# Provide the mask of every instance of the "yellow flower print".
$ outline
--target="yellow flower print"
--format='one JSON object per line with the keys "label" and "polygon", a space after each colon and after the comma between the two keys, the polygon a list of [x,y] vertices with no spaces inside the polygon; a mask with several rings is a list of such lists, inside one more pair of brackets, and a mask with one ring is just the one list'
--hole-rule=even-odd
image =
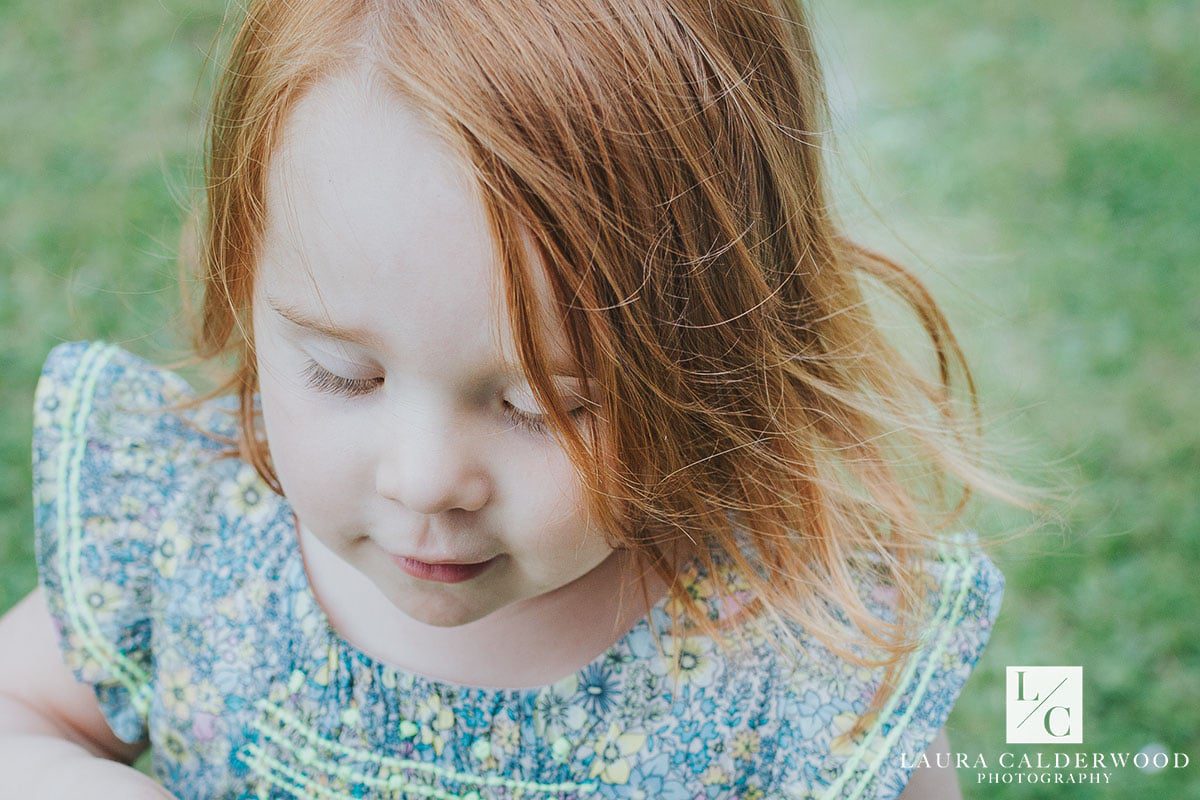
{"label": "yellow flower print", "polygon": [[640,751],[647,738],[644,734],[632,733],[622,733],[615,722],[610,724],[606,734],[593,744],[595,754],[589,777],[599,777],[603,782],[611,784],[627,784],[631,771],[630,757]]}
{"label": "yellow flower print", "polygon": [[960,666],[961,658],[960,654],[948,648],[943,650],[940,657],[940,665],[943,670],[952,671]]}
{"label": "yellow flower print", "polygon": [[318,610],[309,592],[295,592],[293,598],[291,611],[293,618],[299,620],[300,629],[306,639],[319,639],[326,632],[327,626],[326,619]]}
{"label": "yellow flower print", "polygon": [[307,674],[302,670],[298,669],[294,669],[289,679],[287,686],[288,693],[293,695],[299,693],[307,681]]}
{"label": "yellow flower print", "polygon": [[711,764],[701,777],[701,782],[705,785],[726,785],[730,783],[730,777],[727,771],[717,764]]}
{"label": "yellow flower print", "polygon": [[35,427],[40,429],[61,424],[65,418],[64,405],[61,398],[66,394],[66,387],[48,373],[40,377],[36,394],[33,417]]}
{"label": "yellow flower print", "polygon": [[221,493],[233,512],[242,517],[248,518],[249,522],[255,522],[271,513],[270,505],[266,501],[269,490],[253,467],[243,463],[237,474],[235,481],[226,483],[221,489]]}
{"label": "yellow flower print", "polygon": [[209,680],[201,679],[195,683],[195,700],[193,707],[199,711],[204,711],[216,714],[221,712],[224,707],[224,699],[220,690]]}
{"label": "yellow flower print", "polygon": [[152,478],[157,477],[157,471],[155,461],[151,454],[151,448],[143,446],[135,445],[115,448],[111,455],[111,467],[114,473],[144,476]]}
{"label": "yellow flower print", "polygon": [[432,746],[437,755],[441,755],[445,742],[441,734],[454,726],[455,716],[451,708],[443,706],[440,695],[431,694],[420,702],[418,709],[418,717],[420,724],[420,741],[424,744]]}
{"label": "yellow flower print", "polygon": [[[706,605],[711,597],[715,595],[715,586],[711,576],[703,576],[694,575],[684,579],[685,591],[698,606],[702,613],[707,613],[709,609]],[[671,615],[687,613],[683,604],[672,594],[666,605],[666,609]]]}
{"label": "yellow flower print", "polygon": [[174,763],[186,766],[194,760],[188,742],[175,730],[167,727],[161,734],[160,738],[162,749],[166,754],[168,759]]}
{"label": "yellow flower print", "polygon": [[338,647],[334,644],[319,646],[313,653],[313,658],[321,664],[312,676],[312,680],[319,685],[327,687],[331,679],[336,674],[339,661]]}
{"label": "yellow flower print", "polygon": [[117,539],[126,537],[137,540],[143,540],[149,537],[149,531],[141,523],[134,521],[119,522],[111,517],[103,516],[94,516],[86,519],[83,523],[85,533],[84,538],[100,545]]}
{"label": "yellow flower print", "polygon": [[86,576],[82,580],[75,602],[81,606],[84,613],[89,614],[99,622],[112,616],[116,612],[122,596],[121,588],[115,584],[98,579],[93,576]]}
{"label": "yellow flower print", "polygon": [[122,495],[118,504],[118,514],[121,518],[128,519],[137,519],[143,516],[148,508],[148,504],[142,499],[133,495]]}
{"label": "yellow flower print", "polygon": [[291,695],[291,693],[287,684],[277,682],[272,684],[268,692],[267,701],[273,705],[279,705]]}
{"label": "yellow flower print", "polygon": [[255,657],[257,652],[256,640],[257,631],[246,629],[241,632],[246,638],[237,642],[222,642],[218,645],[217,656],[221,665],[228,666],[251,663]]}
{"label": "yellow flower print", "polygon": [[192,670],[186,665],[177,670],[164,672],[161,679],[163,702],[167,709],[176,717],[183,720],[189,719],[196,702],[198,694],[198,689],[193,681]]}
{"label": "yellow flower print", "polygon": [[[869,734],[870,728],[857,734],[853,739],[848,739],[844,736],[852,727],[858,716],[851,712],[844,712],[834,717],[832,722],[833,736],[830,751],[834,756],[845,757],[850,756],[859,750],[864,739]],[[878,754],[882,747],[885,737],[876,734],[863,752],[863,757],[869,760]]]}
{"label": "yellow flower print", "polygon": [[828,686],[828,691],[835,696],[849,696],[853,694],[861,693],[863,687],[870,685],[876,680],[871,670],[860,666],[847,664],[844,669],[840,669],[824,678]]}
{"label": "yellow flower print", "polygon": [[233,621],[240,619],[237,602],[233,595],[226,595],[217,600],[213,607],[218,615],[228,620]]}
{"label": "yellow flower print", "polygon": [[749,730],[743,730],[736,735],[731,746],[731,750],[732,756],[736,759],[750,759],[759,751],[761,740],[760,735],[757,731]]}
{"label": "yellow flower print", "polygon": [[554,760],[564,764],[569,759],[572,754],[572,743],[565,736],[561,736],[552,743],[552,752]]}
{"label": "yellow flower print", "polygon": [[490,742],[486,739],[481,738],[475,741],[471,747],[470,751],[476,760],[479,769],[485,771],[490,771],[494,770],[498,767],[499,763],[494,754]]}
{"label": "yellow flower print", "polygon": [[169,578],[174,576],[180,561],[190,549],[190,542],[187,537],[181,534],[177,520],[169,519],[162,523],[158,536],[157,544],[151,559],[154,566],[163,577]]}
{"label": "yellow flower print", "polygon": [[668,637],[665,649],[669,659],[678,665],[681,681],[700,687],[711,686],[717,670],[717,661],[712,655],[712,643],[702,637]]}
{"label": "yellow flower print", "polygon": [[340,712],[339,718],[344,725],[351,728],[357,728],[361,720],[361,713],[357,702],[352,700],[348,706]]}
{"label": "yellow flower print", "polygon": [[582,729],[588,719],[588,715],[583,706],[574,700],[579,684],[578,675],[571,675],[555,684],[547,687],[540,692],[534,704],[534,726],[536,734],[540,737],[552,741],[562,734]]}
{"label": "yellow flower print", "polygon": [[727,602],[735,606],[744,605],[752,588],[741,571],[733,565],[729,565],[718,570],[718,575],[713,584],[719,583],[722,591],[727,597]]}
{"label": "yellow flower print", "polygon": [[493,719],[493,728],[490,741],[492,755],[501,758],[515,754],[520,742],[520,730],[518,725],[506,716],[498,715]]}
{"label": "yellow flower print", "polygon": [[216,601],[213,607],[217,614],[241,625],[245,617],[266,605],[267,599],[270,591],[264,580],[255,579],[246,579],[240,587],[239,591],[222,597]]}
{"label": "yellow flower print", "polygon": [[67,667],[81,675],[83,681],[90,683],[96,683],[111,676],[108,667],[100,663],[95,656],[93,648],[84,646],[79,636],[73,632],[68,634],[68,648],[66,652],[65,661]]}
{"label": "yellow flower print", "polygon": [[33,478],[33,501],[37,505],[53,502],[57,499],[57,494],[59,490],[58,481],[58,475],[59,463],[57,457],[39,457],[35,459]]}

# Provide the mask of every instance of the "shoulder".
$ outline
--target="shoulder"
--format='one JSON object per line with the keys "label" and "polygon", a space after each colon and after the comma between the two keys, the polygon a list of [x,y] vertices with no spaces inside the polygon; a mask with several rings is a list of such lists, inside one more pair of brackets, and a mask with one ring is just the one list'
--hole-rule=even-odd
{"label": "shoulder", "polygon": [[[883,677],[883,669],[859,667],[833,655],[815,639],[797,630],[800,651],[777,661],[780,677],[773,700],[779,732],[775,774],[778,796],[795,798],[898,797],[918,759],[933,743],[983,653],[1000,610],[1004,586],[1004,576],[970,533],[949,538],[941,551],[930,556],[925,566],[930,579],[928,603],[920,646],[902,663],[897,683],[878,717],[852,739],[844,736],[862,716]],[[864,572],[863,588],[872,610],[887,619],[894,597],[887,587],[874,585]]]}
{"label": "shoulder", "polygon": [[[62,547],[101,544],[107,556],[123,556],[127,565],[139,564],[156,547],[159,561],[173,561],[181,547],[195,546],[205,539],[227,537],[235,527],[241,530],[268,522],[270,489],[249,464],[237,457],[237,397],[224,396],[198,401],[195,391],[181,375],[103,340],[63,343],[53,348],[45,359],[35,392],[32,451],[34,512],[40,554],[49,567]],[[171,563],[159,563],[160,572],[173,573]]]}
{"label": "shoulder", "polygon": [[[161,461],[164,449],[175,457],[205,449],[214,450],[220,447],[218,439],[233,431],[217,412],[216,404],[190,409],[176,408],[195,397],[192,387],[179,375],[119,347],[102,341],[81,341],[59,344],[48,353],[39,376],[34,402],[34,442],[56,447],[66,442],[111,450],[145,450],[154,445]],[[213,436],[207,436],[195,427],[196,422],[214,424]]]}
{"label": "shoulder", "polygon": [[210,562],[231,527],[221,523],[236,510],[238,478],[251,468],[238,459],[220,458],[228,446],[219,439],[234,433],[233,418],[213,402],[184,407],[196,395],[180,375],[106,342],[71,342],[54,347],[45,360],[35,393],[32,453],[35,549],[39,581],[55,623],[64,660],[79,680],[94,686],[107,720],[122,739],[131,742],[144,735],[156,651],[162,641],[164,616],[182,602],[200,603],[211,597]]}
{"label": "shoulder", "polygon": [[45,405],[46,412],[65,411],[70,407],[90,406],[96,398],[110,398],[120,401],[183,399],[191,394],[190,387],[181,377],[115,345],[101,341],[77,341],[59,344],[50,350],[43,364],[36,395],[39,406]]}
{"label": "shoulder", "polygon": [[217,464],[235,430],[233,419],[214,402],[186,406],[196,395],[183,377],[121,348],[101,341],[58,344],[47,354],[35,392],[32,446],[34,504],[38,527],[53,528],[62,540],[73,527],[87,526],[93,531],[122,525],[125,534],[139,533],[138,523],[168,532],[173,525],[183,524],[203,510],[202,498],[212,490],[209,484],[219,480]]}

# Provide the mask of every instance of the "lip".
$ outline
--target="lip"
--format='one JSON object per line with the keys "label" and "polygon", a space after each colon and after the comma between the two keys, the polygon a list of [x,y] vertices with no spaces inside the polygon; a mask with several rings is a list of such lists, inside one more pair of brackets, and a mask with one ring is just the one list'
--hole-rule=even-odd
{"label": "lip", "polygon": [[401,558],[430,565],[438,566],[442,565],[451,566],[469,566],[486,563],[486,560],[482,561],[472,561],[449,559],[439,560],[423,559],[414,557],[400,556],[394,556],[397,558]]}
{"label": "lip", "polygon": [[428,562],[403,556],[389,555],[392,561],[408,574],[419,579],[445,583],[457,583],[466,581],[478,576],[488,569],[498,559],[498,555],[482,562],[467,563],[446,561],[436,562]]}

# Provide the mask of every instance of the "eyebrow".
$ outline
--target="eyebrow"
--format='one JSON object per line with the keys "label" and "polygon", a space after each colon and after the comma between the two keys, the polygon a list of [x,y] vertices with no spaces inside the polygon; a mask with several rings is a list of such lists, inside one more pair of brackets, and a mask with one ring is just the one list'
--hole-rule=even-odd
{"label": "eyebrow", "polygon": [[337,327],[308,316],[294,307],[286,304],[268,294],[267,299],[268,305],[284,318],[295,325],[311,330],[326,337],[356,344],[369,348],[382,349],[381,343],[374,335],[357,329]]}
{"label": "eyebrow", "polygon": [[[334,326],[311,317],[296,308],[281,301],[267,293],[267,304],[282,317],[295,325],[315,332],[323,336],[382,351],[383,347],[379,339],[372,334],[359,329]],[[568,364],[555,361],[550,366],[550,374],[577,379],[581,378],[580,372]],[[504,363],[502,372],[516,376],[524,376],[524,371],[518,363]]]}

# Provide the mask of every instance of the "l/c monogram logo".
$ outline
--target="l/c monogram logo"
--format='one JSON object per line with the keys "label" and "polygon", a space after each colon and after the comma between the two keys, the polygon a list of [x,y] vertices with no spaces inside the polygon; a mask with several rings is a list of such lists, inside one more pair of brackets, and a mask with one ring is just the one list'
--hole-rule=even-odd
{"label": "l/c monogram logo", "polygon": [[1006,670],[1006,743],[1082,743],[1083,725],[1082,682],[1082,666],[1008,666]]}

